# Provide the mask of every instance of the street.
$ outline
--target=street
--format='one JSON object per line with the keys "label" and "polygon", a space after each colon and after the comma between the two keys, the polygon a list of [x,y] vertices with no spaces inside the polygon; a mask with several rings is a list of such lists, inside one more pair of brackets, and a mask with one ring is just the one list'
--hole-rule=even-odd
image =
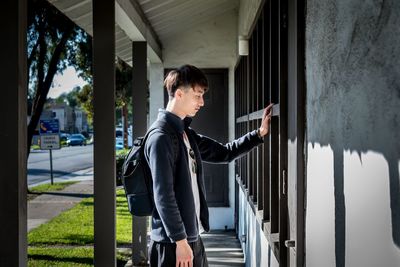
{"label": "street", "polygon": [[[93,167],[93,145],[89,145],[85,146],[63,147],[61,150],[52,150],[53,164],[53,172],[54,178],[59,177],[74,172],[92,167]],[[34,184],[47,180],[50,181],[50,156],[48,150],[31,151],[28,161],[28,186]]]}

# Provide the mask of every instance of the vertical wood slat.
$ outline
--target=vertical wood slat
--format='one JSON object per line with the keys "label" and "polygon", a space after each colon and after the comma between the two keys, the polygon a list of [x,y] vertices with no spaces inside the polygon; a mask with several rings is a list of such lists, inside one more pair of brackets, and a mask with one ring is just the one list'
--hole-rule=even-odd
{"label": "vertical wood slat", "polygon": [[[248,58],[247,56],[244,62],[243,72],[244,76],[244,85],[243,89],[244,95],[244,114],[248,114],[249,110],[248,109],[248,63]],[[248,176],[249,178],[248,171],[248,157],[246,154],[243,159],[244,171],[244,176],[243,176],[246,181],[245,186],[246,184],[246,186],[247,191],[249,187],[249,183]],[[243,122],[242,134],[246,132],[248,128],[248,122]]]}
{"label": "vertical wood slat", "polygon": [[96,141],[94,145],[94,258],[95,266],[116,266],[116,237],[115,229],[116,225],[115,220],[116,209],[115,204],[116,177],[115,162],[115,49],[115,1],[111,0],[104,1],[93,0],[93,69],[94,103],[94,130],[96,134]]}
{"label": "vertical wood slat", "polygon": [[[242,56],[240,63],[238,71],[239,75],[239,93],[240,100],[239,98],[240,106],[240,110],[239,115],[240,117],[243,113],[243,71],[243,62],[244,60]],[[244,182],[243,177],[244,179],[243,172],[243,158],[241,158],[239,159],[240,171],[240,178],[243,184],[244,184]],[[242,124],[241,122],[238,126],[238,135],[241,135],[242,128]]]}
{"label": "vertical wood slat", "polygon": [[[265,4],[263,14],[264,18],[263,23],[263,78],[263,100],[265,105],[270,103],[270,79],[271,75],[270,70],[270,14],[270,6],[267,4]],[[263,161],[264,168],[263,173],[264,180],[263,183],[263,203],[264,208],[263,213],[263,220],[268,221],[270,220],[270,178],[269,168],[270,156],[270,138],[264,138]]]}
{"label": "vertical wood slat", "polygon": [[[252,86],[252,77],[251,79],[252,71],[252,52],[253,54],[252,45],[252,39],[250,39],[249,44],[249,54],[247,62],[247,76],[246,74],[247,80],[247,89],[246,87],[247,95],[247,114],[251,114]],[[247,173],[248,187],[248,191],[250,198],[253,194],[252,171],[251,165],[252,161],[251,153],[246,154],[247,160]],[[246,121],[247,127],[247,131],[250,131],[251,127],[251,121]]]}
{"label": "vertical wood slat", "polygon": [[[245,81],[244,70],[246,57],[243,57],[243,59],[241,61],[240,71],[241,75],[240,87],[241,97],[241,114],[242,116],[245,112],[245,103],[246,101],[245,96],[246,98],[245,89]],[[247,183],[247,181],[245,175],[245,168],[244,164],[245,160],[245,157],[241,157],[240,161],[241,163],[241,177],[243,186],[246,187]],[[243,129],[245,122],[241,122],[240,124],[239,122],[239,134],[241,135],[243,131]]]}
{"label": "vertical wood slat", "polygon": [[[262,79],[263,73],[262,74],[263,62],[263,46],[262,48],[263,42],[263,12],[262,12],[259,19],[258,23],[257,34],[258,38],[257,39],[257,102],[258,100],[257,106],[257,110],[264,108],[263,95],[263,86],[262,82],[263,78]],[[257,188],[258,194],[257,209],[262,211],[264,207],[263,200],[264,190],[263,181],[264,177],[263,174],[264,167],[263,156],[264,145],[257,147]],[[262,120],[258,120],[258,128]]]}
{"label": "vertical wood slat", "polygon": [[[270,211],[271,233],[279,233],[279,118],[274,116],[271,121],[270,146]],[[270,1],[270,40],[269,38],[270,44],[270,96],[271,102],[275,104],[279,103],[279,94],[278,90],[279,82],[279,66],[278,62],[279,44],[278,40],[279,36],[279,13],[277,12],[278,8],[278,1]]]}
{"label": "vertical wood slat", "polygon": [[[264,11],[262,11],[258,23],[259,24],[258,28],[257,55],[258,53],[257,60],[258,58],[257,69],[257,75],[258,79],[257,80],[258,91],[257,98],[258,102],[257,111],[265,107],[264,103],[263,94],[264,87],[263,86],[263,78],[264,58],[264,54],[263,56],[264,51],[263,47],[264,35],[263,29],[264,19]],[[258,190],[258,210],[264,210],[264,169],[263,152],[265,148],[264,144],[263,144],[257,148],[257,156],[258,160],[257,165],[258,172],[257,173],[258,182],[257,186]],[[260,125],[263,120],[259,120],[258,125]]]}
{"label": "vertical wood slat", "polygon": [[[254,111],[255,93],[255,69],[256,55],[255,46],[254,46],[257,36],[253,33],[252,36],[250,44],[251,53],[250,58],[250,86],[249,91],[250,89],[250,94],[249,113],[252,113]],[[255,186],[256,188],[255,177],[255,170],[254,165],[255,159],[254,154],[254,150],[253,150],[249,153],[250,163],[249,167],[250,169],[250,176],[251,182],[250,193],[250,197],[254,204],[256,201],[256,193]],[[254,121],[249,121],[249,130],[253,130],[255,126],[254,125]]]}
{"label": "vertical wood slat", "polygon": [[[245,102],[245,90],[244,92],[245,87],[244,82],[245,82],[244,69],[245,60],[244,57],[241,61],[240,71],[241,77],[241,82],[240,86],[241,86],[240,90],[241,94],[241,115],[243,115],[245,111],[244,112],[245,106],[244,108]],[[245,172],[244,159],[243,156],[240,160],[241,168],[241,177],[242,181],[245,186],[247,185],[247,181],[245,178]],[[239,128],[239,134],[241,135],[243,131],[244,123],[240,123]]]}
{"label": "vertical wood slat", "polygon": [[0,20],[0,30],[4,39],[0,44],[1,51],[0,58],[0,75],[2,86],[2,95],[0,99],[0,116],[2,124],[0,131],[3,152],[0,156],[0,218],[1,222],[0,235],[2,241],[0,245],[0,266],[27,266],[27,201],[26,196],[27,186],[27,82],[26,34],[27,30],[27,0],[7,0],[2,2],[3,11]]}
{"label": "vertical wood slat", "polygon": [[279,151],[279,172],[280,180],[279,178],[280,186],[279,184],[280,192],[279,210],[280,215],[279,224],[279,261],[281,266],[287,266],[287,253],[288,249],[285,245],[285,241],[287,240],[287,231],[288,227],[287,216],[288,211],[287,208],[287,144],[287,66],[287,52],[288,48],[287,43],[287,0],[281,0],[278,7],[279,21],[279,39],[279,62],[279,102],[280,106],[279,123],[279,132],[280,136]]}
{"label": "vertical wood slat", "polygon": [[[257,84],[257,56],[258,58],[257,49],[257,37],[258,39],[257,31],[258,23],[257,23],[254,30],[253,35],[252,50],[253,48],[253,55],[252,78],[252,92],[253,97],[252,100],[252,112],[256,111],[257,109],[257,89],[258,91]],[[257,148],[252,150],[252,162],[251,166],[252,170],[253,190],[253,203],[257,203],[258,199],[257,194],[257,154]],[[256,129],[257,125],[257,121],[255,120],[253,121],[252,122],[252,126],[250,130],[252,130]]]}

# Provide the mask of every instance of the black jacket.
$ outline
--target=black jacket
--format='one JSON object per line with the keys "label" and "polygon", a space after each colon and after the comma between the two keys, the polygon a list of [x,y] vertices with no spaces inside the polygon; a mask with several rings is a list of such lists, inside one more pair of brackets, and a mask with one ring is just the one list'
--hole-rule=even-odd
{"label": "black jacket", "polygon": [[244,154],[264,141],[258,136],[255,130],[230,143],[224,145],[208,137],[198,134],[189,127],[191,120],[189,117],[182,120],[177,115],[162,109],[159,112],[158,119],[168,123],[176,132],[178,139],[178,148],[177,163],[174,162],[175,156],[172,137],[164,131],[153,131],[149,136],[145,146],[145,156],[150,168],[152,174],[155,206],[152,218],[152,226],[151,239],[158,242],[174,242],[187,238],[188,242],[197,241],[199,233],[195,209],[187,151],[183,139],[183,130],[187,134],[191,146],[194,151],[197,164],[197,176],[199,188],[200,202],[200,219],[205,231],[209,231],[209,217],[208,208],[205,197],[205,187],[204,183],[202,161],[214,163],[227,163]]}

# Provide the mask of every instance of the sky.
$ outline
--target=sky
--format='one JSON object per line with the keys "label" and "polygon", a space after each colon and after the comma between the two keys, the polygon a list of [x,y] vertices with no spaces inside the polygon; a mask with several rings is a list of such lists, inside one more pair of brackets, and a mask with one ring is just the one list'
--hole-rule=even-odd
{"label": "sky", "polygon": [[79,86],[81,87],[87,83],[82,79],[83,78],[78,77],[73,67],[67,67],[62,74],[56,74],[54,77],[53,83],[51,88],[50,89],[48,94],[48,98],[55,98],[62,94],[62,93],[71,91],[74,87]]}

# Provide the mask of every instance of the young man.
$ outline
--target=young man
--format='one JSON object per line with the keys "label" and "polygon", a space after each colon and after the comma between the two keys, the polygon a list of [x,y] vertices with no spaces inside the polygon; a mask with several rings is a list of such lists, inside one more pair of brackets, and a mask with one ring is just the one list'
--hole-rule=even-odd
{"label": "young man", "polygon": [[208,83],[204,74],[194,66],[185,65],[168,73],[163,85],[168,90],[169,100],[166,110],[160,109],[158,119],[168,126],[163,129],[153,131],[149,136],[145,145],[145,156],[152,174],[155,208],[153,212],[152,221],[151,241],[149,250],[150,266],[161,266],[202,267],[208,265],[203,244],[199,235],[204,230],[209,231],[209,218],[208,209],[205,197],[205,189],[203,175],[202,161],[216,163],[227,163],[246,153],[263,142],[263,138],[269,131],[272,104],[265,109],[260,129],[255,130],[232,142],[224,145],[208,137],[198,134],[189,126],[192,119],[204,104],[203,95],[208,89]]}

